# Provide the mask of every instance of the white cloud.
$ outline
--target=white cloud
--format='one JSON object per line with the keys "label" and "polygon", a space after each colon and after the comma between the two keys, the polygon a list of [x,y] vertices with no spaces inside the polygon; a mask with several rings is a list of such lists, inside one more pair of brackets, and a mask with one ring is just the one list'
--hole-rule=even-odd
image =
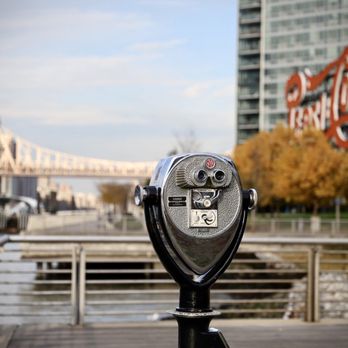
{"label": "white cloud", "polygon": [[[220,125],[230,117],[223,113],[233,102],[233,89],[230,80],[211,80],[189,83],[158,66],[143,64],[142,57],[128,56],[106,57],[56,58],[43,60],[29,59],[0,59],[0,115],[5,118],[35,120],[44,124],[62,125],[141,124],[152,122],[170,128],[180,125],[195,124],[197,119],[214,119]],[[99,95],[101,88],[109,96],[105,99]],[[99,97],[94,97],[96,92]]]}
{"label": "white cloud", "polygon": [[146,42],[134,44],[129,47],[130,50],[135,51],[146,53],[150,53],[159,51],[160,50],[170,49],[176,47],[181,46],[187,43],[187,41],[183,39],[174,39],[166,41],[150,42]]}
{"label": "white cloud", "polygon": [[16,59],[0,60],[0,72],[1,88],[9,89],[10,88],[18,89],[27,88],[53,88],[68,87],[69,89],[80,85],[89,85],[93,84],[94,86],[112,83],[116,78],[119,82],[125,74],[119,75],[119,71],[124,71],[125,68],[132,59],[131,57],[84,57],[80,58],[27,59],[25,58]]}
{"label": "white cloud", "polygon": [[191,98],[197,97],[199,96],[210,87],[210,83],[208,82],[203,82],[201,83],[195,83],[187,87],[184,91],[184,96]]}
{"label": "white cloud", "polygon": [[15,105],[0,105],[0,115],[5,118],[13,118],[25,120],[35,120],[43,124],[52,125],[70,125],[74,126],[85,125],[92,125],[111,124],[115,125],[128,124],[142,124],[144,120],[134,115],[132,117],[112,108],[105,108],[94,106],[79,105],[69,106],[64,106],[46,103],[38,101],[37,103],[22,102]]}
{"label": "white cloud", "polygon": [[170,75],[164,71],[149,64],[145,66],[141,63],[148,58],[140,56],[125,55],[121,56],[99,57],[88,57],[68,58],[34,59],[25,58],[11,59],[0,59],[0,92],[11,90],[37,89],[52,90],[63,89],[72,90],[79,87],[83,88],[118,85],[174,85],[183,83],[180,79]]}
{"label": "white cloud", "polygon": [[[147,16],[134,13],[120,12],[86,11],[79,9],[70,9],[65,10],[57,9],[38,11],[25,11],[18,13],[11,17],[2,17],[0,23],[0,29],[8,31],[13,31],[20,30],[21,32],[29,30],[34,31],[38,31],[43,29],[50,34],[57,32],[63,33],[68,29],[74,28],[75,32],[83,30],[104,30],[105,28],[123,30],[137,29],[152,25],[153,23]],[[75,33],[71,32],[72,36]]]}
{"label": "white cloud", "polygon": [[5,55],[12,51],[27,49],[33,51],[33,47],[42,51],[46,46],[51,46],[53,42],[57,48],[62,43],[69,43],[80,46],[83,43],[100,42],[107,39],[109,42],[134,31],[143,30],[155,25],[148,15],[125,12],[88,11],[75,8],[63,9],[53,9],[48,10],[34,11],[26,9],[20,12],[0,14],[0,51]]}
{"label": "white cloud", "polygon": [[233,98],[235,95],[235,85],[228,79],[225,80],[212,80],[199,82],[191,84],[185,88],[183,93],[185,97],[192,98],[204,97],[215,98]]}
{"label": "white cloud", "polygon": [[168,6],[175,7],[182,7],[195,6],[199,6],[200,3],[199,0],[138,0],[140,4],[152,5],[157,7],[161,6],[162,7],[168,8]]}
{"label": "white cloud", "polygon": [[214,93],[213,91],[213,96],[218,98],[222,97],[220,98],[230,97],[231,99],[235,97],[236,85],[234,84],[227,84],[221,88],[217,89]]}

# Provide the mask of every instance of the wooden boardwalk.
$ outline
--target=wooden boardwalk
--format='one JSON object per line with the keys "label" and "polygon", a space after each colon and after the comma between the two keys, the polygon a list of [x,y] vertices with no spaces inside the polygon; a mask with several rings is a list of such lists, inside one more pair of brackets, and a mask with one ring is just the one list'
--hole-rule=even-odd
{"label": "wooden boardwalk", "polygon": [[[143,348],[147,347],[170,348],[177,348],[177,330],[174,322],[166,323],[128,324],[110,325],[95,325],[80,327],[73,327],[66,325],[40,325],[6,326],[0,327],[0,348],[19,348],[105,348]],[[213,326],[218,327],[224,334],[231,348],[332,348],[348,348],[348,323],[335,323],[307,324],[297,321],[290,322],[267,320],[259,321],[229,321],[215,322]]]}

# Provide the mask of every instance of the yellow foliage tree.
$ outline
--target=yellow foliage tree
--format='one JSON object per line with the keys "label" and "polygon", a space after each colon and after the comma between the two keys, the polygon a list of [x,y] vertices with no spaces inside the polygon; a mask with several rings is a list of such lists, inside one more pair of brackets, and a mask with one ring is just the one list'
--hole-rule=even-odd
{"label": "yellow foliage tree", "polygon": [[100,194],[100,198],[103,203],[110,204],[114,205],[114,211],[116,211],[116,207],[119,206],[122,212],[125,213],[127,209],[127,205],[130,188],[129,185],[113,183],[105,183],[98,185],[98,189]]}
{"label": "yellow foliage tree", "polygon": [[339,152],[331,147],[322,132],[312,129],[308,129],[299,134],[292,130],[278,125],[271,133],[261,132],[242,145],[237,146],[234,158],[240,172],[243,184],[257,189],[260,199],[260,206],[269,206],[280,200],[284,202],[306,205],[312,207],[315,214],[321,205],[326,204],[336,197],[348,196],[348,180],[347,176],[348,164],[347,154]]}
{"label": "yellow foliage tree", "polygon": [[293,141],[289,146],[274,162],[274,194],[281,199],[287,202],[302,204],[313,208],[313,213],[316,214],[319,207],[324,204],[328,204],[331,200],[338,196],[341,185],[340,180],[338,177],[339,169],[342,163],[342,155],[329,144],[324,134],[318,130],[312,129],[307,129],[293,137]]}
{"label": "yellow foliage tree", "polygon": [[293,141],[294,135],[291,130],[282,126],[277,126],[271,133],[261,132],[244,143],[236,147],[233,158],[238,168],[244,187],[254,187],[258,192],[260,206],[269,206],[275,203],[278,198],[274,190],[275,169],[274,164],[277,159]]}

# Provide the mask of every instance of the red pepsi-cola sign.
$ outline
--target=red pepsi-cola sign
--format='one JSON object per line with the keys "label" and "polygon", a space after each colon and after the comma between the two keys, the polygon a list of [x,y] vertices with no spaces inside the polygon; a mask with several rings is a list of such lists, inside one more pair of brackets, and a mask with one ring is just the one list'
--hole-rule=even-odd
{"label": "red pepsi-cola sign", "polygon": [[285,89],[285,94],[288,111],[288,121],[291,128],[300,130],[310,126],[323,131],[329,139],[333,139],[338,147],[348,148],[348,135],[344,129],[348,127],[348,47],[346,47],[340,57],[336,60],[330,63],[320,72],[316,75],[313,75],[307,70],[293,74],[287,82]]}

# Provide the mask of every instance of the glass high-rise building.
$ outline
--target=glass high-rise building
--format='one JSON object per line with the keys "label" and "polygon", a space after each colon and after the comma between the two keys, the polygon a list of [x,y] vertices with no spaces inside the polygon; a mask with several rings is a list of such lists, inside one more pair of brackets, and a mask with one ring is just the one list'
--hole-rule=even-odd
{"label": "glass high-rise building", "polygon": [[329,63],[337,58],[348,45],[348,0],[239,0],[239,30],[238,75],[237,142],[241,143],[254,134],[261,130],[271,130],[278,121],[287,121],[287,112],[284,94],[286,81],[294,72],[309,69],[313,75],[318,73]]}

